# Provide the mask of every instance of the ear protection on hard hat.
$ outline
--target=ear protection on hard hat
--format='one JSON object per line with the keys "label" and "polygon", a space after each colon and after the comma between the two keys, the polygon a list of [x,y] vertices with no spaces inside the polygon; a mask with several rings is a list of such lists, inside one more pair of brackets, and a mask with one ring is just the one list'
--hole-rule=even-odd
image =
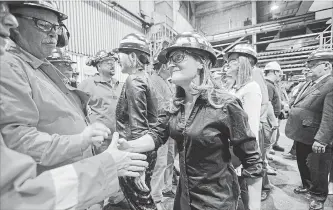
{"label": "ear protection on hard hat", "polygon": [[69,42],[70,34],[66,26],[66,24],[65,26],[62,22],[61,24],[63,25],[63,29],[67,29],[65,30],[63,30],[61,35],[58,35],[58,38],[56,47],[62,48],[63,47],[67,46]]}
{"label": "ear protection on hard hat", "polygon": [[141,56],[140,54],[138,58],[139,60],[142,64],[149,64],[149,60],[147,56],[141,54]]}

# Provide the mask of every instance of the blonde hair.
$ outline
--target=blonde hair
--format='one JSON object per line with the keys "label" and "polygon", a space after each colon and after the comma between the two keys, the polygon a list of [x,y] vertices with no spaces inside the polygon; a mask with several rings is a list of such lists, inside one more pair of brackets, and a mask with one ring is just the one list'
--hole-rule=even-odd
{"label": "blonde hair", "polygon": [[250,59],[244,56],[241,55],[238,57],[239,65],[234,87],[237,91],[239,89],[249,82],[252,81],[253,67],[251,63]]}
{"label": "blonde hair", "polygon": [[[200,85],[195,84],[194,78],[190,84],[191,89],[193,90],[192,95],[198,95],[209,102],[209,104],[215,108],[222,108],[224,105],[224,101],[222,101],[223,97],[218,97],[222,94],[227,94],[227,91],[220,86],[215,84],[214,80],[211,76],[210,70],[212,67],[212,63],[208,56],[204,56],[195,54],[195,55],[191,54],[191,56],[202,63],[203,67],[199,73]],[[164,107],[172,114],[178,112],[180,108],[180,105],[184,103],[185,92],[183,88],[177,85],[173,101],[169,105],[168,107]]]}

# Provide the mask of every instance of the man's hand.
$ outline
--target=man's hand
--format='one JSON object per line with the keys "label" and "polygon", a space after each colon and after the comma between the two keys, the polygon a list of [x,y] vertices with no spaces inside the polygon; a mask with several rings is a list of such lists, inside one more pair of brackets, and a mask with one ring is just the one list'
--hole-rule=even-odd
{"label": "man's hand", "polygon": [[82,133],[80,134],[81,136],[84,140],[89,142],[97,147],[100,147],[105,138],[107,138],[110,133],[111,135],[111,133],[110,129],[105,126],[104,124],[97,122],[94,123],[86,127]]}
{"label": "man's hand", "polygon": [[119,134],[116,132],[114,132],[111,144],[105,152],[107,152],[112,155],[113,159],[115,162],[117,166],[118,174],[119,177],[124,176],[139,177],[141,172],[145,171],[148,166],[148,162],[145,161],[147,157],[145,157],[147,156],[142,154],[123,151],[120,151],[117,146],[118,144],[119,138]]}
{"label": "man's hand", "polygon": [[134,181],[136,185],[141,191],[145,192],[149,192],[149,189],[145,182],[145,172],[141,173],[141,176],[137,177],[136,177]]}
{"label": "man's hand", "polygon": [[315,141],[312,146],[312,148],[313,152],[318,153],[325,153],[325,151],[326,145],[324,145],[317,141]]}

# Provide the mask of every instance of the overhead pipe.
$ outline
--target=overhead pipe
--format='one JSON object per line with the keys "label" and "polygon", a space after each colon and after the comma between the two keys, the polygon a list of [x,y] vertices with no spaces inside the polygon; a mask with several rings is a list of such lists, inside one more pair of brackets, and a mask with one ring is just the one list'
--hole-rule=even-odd
{"label": "overhead pipe", "polygon": [[243,39],[247,37],[247,36],[248,35],[244,36],[238,39],[230,45],[228,47],[222,51],[222,54],[224,54],[228,51],[233,47],[243,40]]}

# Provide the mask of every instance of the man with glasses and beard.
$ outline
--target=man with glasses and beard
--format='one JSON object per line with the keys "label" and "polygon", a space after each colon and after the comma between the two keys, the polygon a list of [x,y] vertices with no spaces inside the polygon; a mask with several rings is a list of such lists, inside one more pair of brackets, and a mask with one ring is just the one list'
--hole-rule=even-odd
{"label": "man with glasses and beard", "polygon": [[332,70],[333,52],[330,50],[318,50],[309,55],[307,62],[307,66],[310,70],[311,80],[302,87],[291,108],[285,131],[286,136],[296,141],[296,154],[298,166],[303,185],[293,190],[297,194],[305,194],[309,192],[311,196],[310,210],[319,210],[324,208],[324,203],[326,200],[328,192],[328,175],[330,170],[332,159],[332,140],[330,134],[331,131],[332,117],[328,117],[333,113],[328,113],[329,98],[325,99],[332,90],[333,84],[333,79],[330,74]]}
{"label": "man with glasses and beard", "polygon": [[93,155],[92,144],[99,146],[108,135],[109,129],[101,123],[96,123],[88,126],[85,114],[86,104],[90,96],[63,83],[64,76],[46,59],[56,47],[63,47],[68,36],[63,31],[63,26],[61,22],[68,17],[59,11],[53,1],[25,1],[11,6],[11,12],[18,20],[19,26],[11,31],[10,37],[12,41],[8,44],[7,52],[0,61],[2,70],[0,81],[1,97],[4,102],[0,108],[1,119],[0,128],[6,145],[12,149],[30,156],[38,163],[38,173],[77,161]]}
{"label": "man with glasses and beard", "polygon": [[[0,209],[73,209],[71,208],[83,209],[115,193],[119,187],[117,176],[139,176],[139,172],[144,170],[148,163],[141,161],[146,158],[144,155],[124,152],[117,149],[117,141],[120,136],[116,133],[113,134],[113,144],[102,154],[64,166],[44,172],[37,176],[36,172],[37,168],[36,162],[28,155],[13,150],[7,147],[0,132],[1,175],[0,184],[1,193],[0,200]],[[8,57],[5,51],[6,44],[9,40],[10,30],[17,27],[18,23],[15,17],[9,12],[8,2],[0,2],[0,54],[1,60]],[[8,103],[7,99],[8,90],[2,88],[10,88],[4,85],[1,89],[1,107]],[[1,64],[1,76],[7,76],[8,72],[12,70],[10,66]],[[19,4],[22,2],[10,2],[10,4]],[[17,70],[12,62],[13,70]],[[106,184],[102,186],[98,185],[102,182]],[[11,82],[22,82],[21,80]],[[17,114],[21,111],[17,109]],[[1,118],[1,124],[3,119]]]}

